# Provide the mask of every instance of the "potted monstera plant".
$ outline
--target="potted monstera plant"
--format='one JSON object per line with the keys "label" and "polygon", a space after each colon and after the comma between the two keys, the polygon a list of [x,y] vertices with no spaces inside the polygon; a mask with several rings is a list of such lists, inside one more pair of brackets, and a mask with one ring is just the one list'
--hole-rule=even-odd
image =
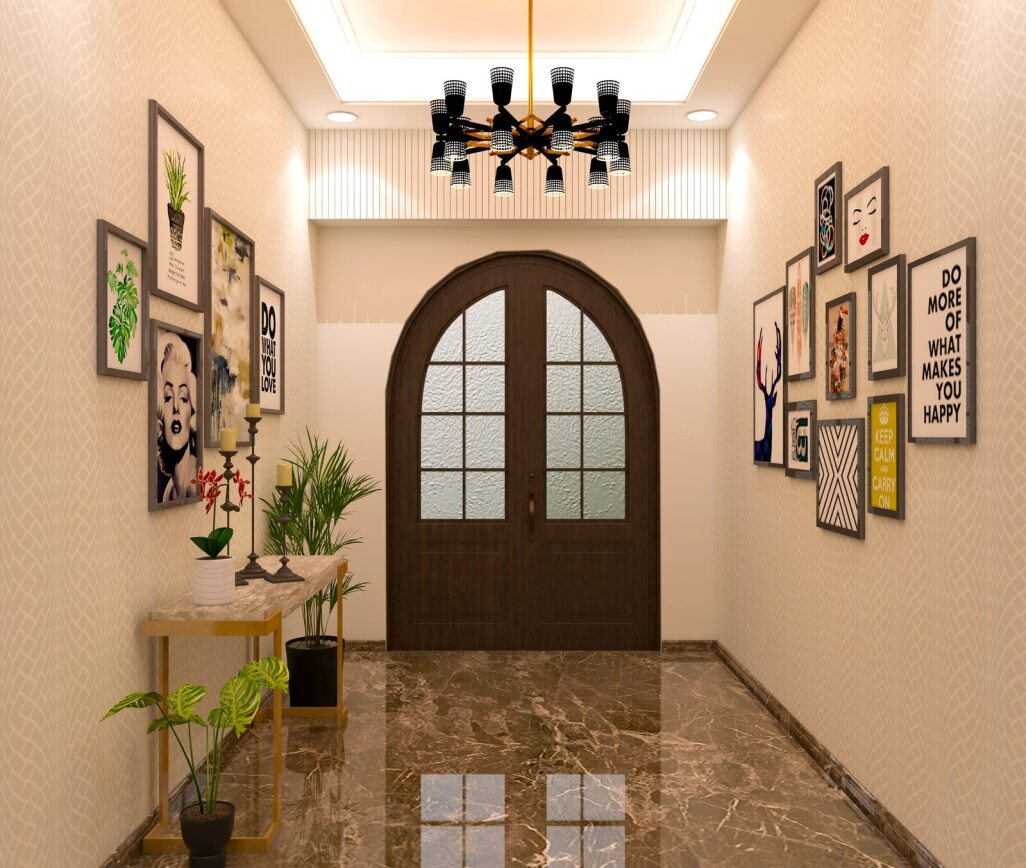
{"label": "potted monstera plant", "polygon": [[[168,730],[174,737],[189,769],[189,780],[197,800],[183,809],[180,816],[182,836],[190,855],[190,868],[222,868],[226,863],[226,851],[234,827],[235,805],[218,799],[222,769],[224,738],[233,731],[237,739],[251,725],[260,707],[260,690],[286,691],[290,672],[278,657],[268,656],[248,663],[221,688],[217,703],[204,720],[196,711],[207,692],[205,686],[186,683],[165,697],[157,692],[130,693],[110,708],[101,721],[129,708],[140,709],[155,708],[158,713],[149,723],[147,733]],[[205,766],[202,772],[193,748],[193,726],[203,729]]]}
{"label": "potted monstera plant", "polygon": [[185,159],[177,149],[162,151],[164,166],[164,182],[168,197],[167,208],[171,246],[176,250],[182,250],[185,222],[184,205],[188,198]]}

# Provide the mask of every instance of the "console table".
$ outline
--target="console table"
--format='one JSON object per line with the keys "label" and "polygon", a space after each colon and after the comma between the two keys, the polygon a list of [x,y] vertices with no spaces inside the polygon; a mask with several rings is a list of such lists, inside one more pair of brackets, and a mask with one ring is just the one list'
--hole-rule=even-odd
{"label": "console table", "polygon": [[[260,636],[273,635],[273,654],[284,660],[282,630],[284,618],[303,605],[305,601],[337,579],[340,586],[348,568],[347,559],[339,556],[297,556],[290,558],[289,565],[305,581],[276,584],[252,578],[247,586],[236,587],[232,603],[216,606],[195,605],[189,595],[151,611],[143,626],[143,634],[159,638],[159,691],[166,697],[170,689],[170,636],[252,637],[251,659],[260,658]],[[283,708],[281,692],[273,692],[272,708],[261,708],[254,724],[270,717],[273,721],[273,804],[271,821],[262,835],[233,837],[229,847],[230,852],[267,853],[280,828],[282,745],[282,717],[334,718],[340,727],[346,722],[347,711],[343,703],[343,602],[340,594],[336,608],[338,645],[336,705],[320,708]],[[163,729],[159,734],[159,757],[158,776],[159,808],[157,825],[143,838],[144,853],[186,853],[181,836],[169,834],[169,732]],[[260,565],[272,573],[280,566],[278,558],[270,556],[259,559]]]}

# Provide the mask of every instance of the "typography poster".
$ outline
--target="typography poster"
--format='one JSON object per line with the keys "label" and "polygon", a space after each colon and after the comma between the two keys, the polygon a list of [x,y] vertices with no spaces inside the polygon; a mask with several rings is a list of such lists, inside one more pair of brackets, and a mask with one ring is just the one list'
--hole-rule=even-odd
{"label": "typography poster", "polygon": [[258,371],[261,412],[271,414],[283,414],[285,410],[284,379],[284,328],[285,324],[284,301],[284,292],[261,278],[258,278],[259,292]]}

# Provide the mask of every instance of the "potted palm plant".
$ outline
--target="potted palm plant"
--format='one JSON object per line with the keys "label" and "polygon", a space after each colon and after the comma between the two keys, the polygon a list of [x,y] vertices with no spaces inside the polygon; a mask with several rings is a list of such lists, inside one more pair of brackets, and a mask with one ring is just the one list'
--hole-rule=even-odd
{"label": "potted palm plant", "polygon": [[[268,518],[267,553],[279,555],[332,555],[361,540],[339,527],[352,504],[378,491],[380,485],[369,476],[354,474],[351,460],[343,444],[330,445],[306,431],[306,441],[291,445],[289,462],[293,465],[293,483],[288,502],[290,521],[284,525],[278,520],[283,507],[278,501],[262,499],[265,514]],[[304,635],[286,642],[286,654],[290,672],[289,700],[292,706],[331,706],[337,703],[336,671],[341,638],[327,634],[328,617],[340,598],[363,589],[367,582],[355,582],[351,574],[346,574],[340,588],[336,581],[306,601],[304,609]]]}
{"label": "potted palm plant", "polygon": [[[284,691],[288,687],[289,671],[278,657],[269,656],[248,663],[220,689],[218,705],[211,709],[205,721],[196,711],[206,692],[205,686],[186,683],[165,697],[156,691],[130,693],[110,708],[101,720],[106,719],[128,708],[156,708],[160,715],[150,721],[147,732],[169,731],[174,737],[188,766],[190,783],[195,790],[196,802],[184,808],[180,816],[182,836],[190,855],[189,868],[223,868],[226,862],[226,850],[234,828],[235,806],[230,802],[217,800],[222,770],[224,736],[233,731],[237,739],[251,725],[259,709],[261,689]],[[202,775],[193,750],[193,725],[204,729],[205,769]],[[178,731],[186,729],[186,738],[184,742]]]}
{"label": "potted palm plant", "polygon": [[183,242],[185,217],[183,208],[185,203],[189,198],[186,183],[186,174],[185,159],[177,149],[162,151],[164,166],[164,183],[168,195],[167,210],[169,225],[170,240],[174,250],[181,250]]}

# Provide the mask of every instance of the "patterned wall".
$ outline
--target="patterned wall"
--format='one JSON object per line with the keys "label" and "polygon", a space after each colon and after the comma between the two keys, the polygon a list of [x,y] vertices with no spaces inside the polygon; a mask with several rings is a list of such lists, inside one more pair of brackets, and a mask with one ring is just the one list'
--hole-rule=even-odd
{"label": "patterned wall", "polygon": [[[948,865],[973,867],[1026,865],[1026,411],[1026,246],[1026,6],[1019,0],[823,0],[734,126],[729,137],[730,177],[720,307],[719,355],[721,515],[722,641]],[[813,241],[813,181],[838,158],[849,188],[884,164],[891,165],[892,252],[915,258],[969,235],[979,236],[978,307],[979,444],[975,446],[910,445],[907,450],[907,521],[868,516],[864,543],[815,528],[815,482],[785,478],[783,471],[752,467],[749,349],[752,300],[784,283],[785,261]],[[865,375],[866,269],[847,275],[838,267],[818,279],[818,322],[826,300],[851,290],[858,293],[859,368],[855,401],[824,402],[824,374],[789,387],[789,400],[818,399],[820,418],[866,415],[866,396],[904,389],[902,380],[868,382]]]}
{"label": "patterned wall", "polygon": [[[313,420],[315,311],[307,204],[307,136],[217,0],[21,0],[0,5],[0,249],[2,296],[0,451],[3,603],[0,607],[0,746],[6,783],[0,792],[1,863],[22,866],[99,864],[155,805],[155,738],[146,737],[143,714],[97,723],[114,698],[156,684],[155,642],[140,636],[140,623],[151,606],[186,592],[192,547],[187,537],[206,526],[198,504],[150,515],[146,508],[147,384],[95,376],[95,220],[101,216],[144,238],[146,233],[147,98],[157,98],[206,145],[206,202],[255,238],[257,271],[286,290],[288,306],[288,414],[265,422],[259,444],[266,475],[288,439]],[[185,640],[173,643],[173,681],[192,679],[215,688],[243,659],[242,640]],[[155,299],[151,315],[201,330],[201,316]]]}

